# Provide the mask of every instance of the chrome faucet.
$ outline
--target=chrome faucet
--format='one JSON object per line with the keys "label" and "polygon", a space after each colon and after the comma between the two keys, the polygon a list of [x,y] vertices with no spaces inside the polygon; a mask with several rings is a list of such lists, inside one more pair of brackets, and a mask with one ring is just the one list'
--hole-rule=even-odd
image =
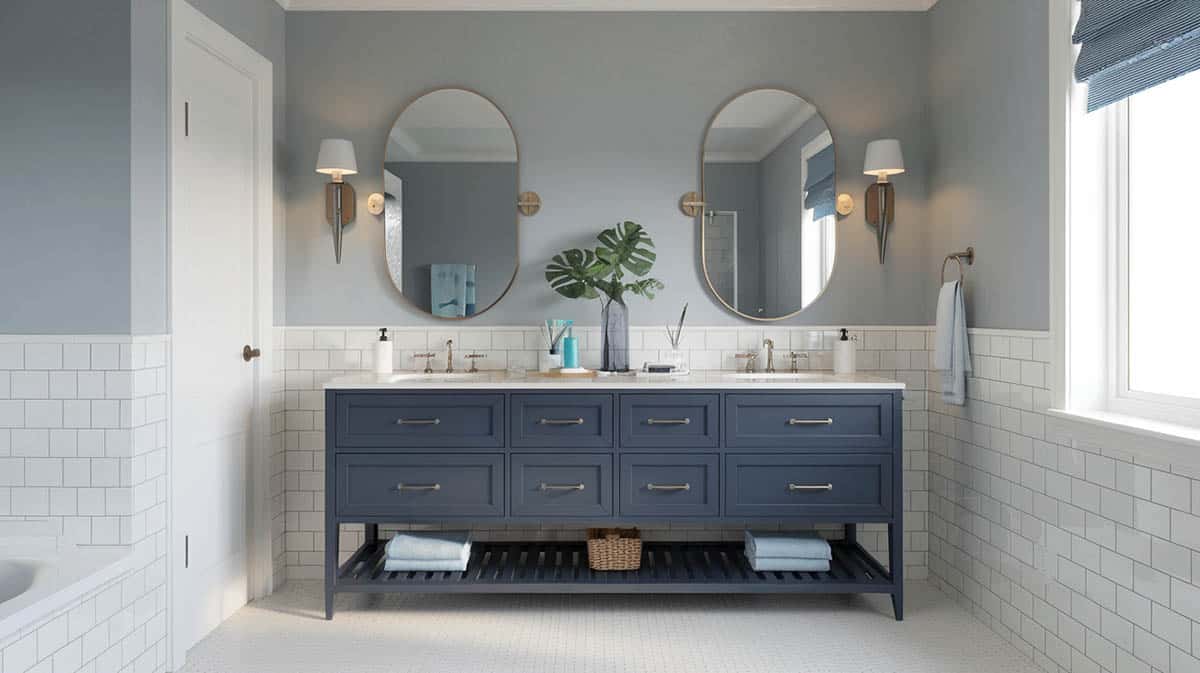
{"label": "chrome faucet", "polygon": [[801,358],[805,359],[806,361],[810,361],[810,354],[807,352],[790,352],[789,356],[791,361],[790,372],[794,374],[798,373],[799,371],[797,360]]}
{"label": "chrome faucet", "polygon": [[748,352],[746,353],[740,353],[735,355],[735,359],[744,359],[747,361],[744,372],[748,373],[755,373],[755,362],[759,354],[755,352]]}
{"label": "chrome faucet", "polygon": [[764,371],[767,373],[775,373],[775,369],[773,365],[773,356],[775,344],[773,340],[769,338],[765,338],[762,345],[766,348],[767,358],[766,367]]}
{"label": "chrome faucet", "polygon": [[447,350],[447,364],[445,373],[449,374],[454,373],[453,360],[453,340],[447,340],[446,344]]}

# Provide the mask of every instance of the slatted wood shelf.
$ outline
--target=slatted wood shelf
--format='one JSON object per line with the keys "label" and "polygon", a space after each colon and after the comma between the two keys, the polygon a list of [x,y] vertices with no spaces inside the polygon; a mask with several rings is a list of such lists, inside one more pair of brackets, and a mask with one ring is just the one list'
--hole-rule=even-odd
{"label": "slatted wood shelf", "polygon": [[334,584],[338,592],[578,593],[892,593],[893,585],[891,574],[857,543],[832,541],[833,559],[828,572],[754,572],[745,557],[741,542],[688,543],[644,542],[641,569],[634,571],[593,571],[588,567],[586,545],[580,542],[474,542],[466,572],[385,572],[385,541],[364,544],[338,570]]}

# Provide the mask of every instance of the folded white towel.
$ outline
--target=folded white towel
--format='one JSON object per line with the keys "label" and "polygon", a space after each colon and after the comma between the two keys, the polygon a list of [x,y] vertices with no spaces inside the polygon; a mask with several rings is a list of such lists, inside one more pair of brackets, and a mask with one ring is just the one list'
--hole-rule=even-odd
{"label": "folded white towel", "polygon": [[757,556],[763,558],[771,558],[832,559],[830,544],[813,531],[790,533],[771,533],[746,530],[744,534],[746,556]]}
{"label": "folded white towel", "polygon": [[401,532],[396,533],[388,542],[386,548],[386,555],[388,559],[415,561],[433,560],[437,561],[462,559],[466,559],[469,554],[471,538],[469,531]]}
{"label": "folded white towel", "polygon": [[424,560],[420,561],[389,559],[384,562],[384,570],[389,572],[398,571],[439,572],[445,571],[452,572],[461,572],[467,569],[467,558],[459,560]]}
{"label": "folded white towel", "polygon": [[942,372],[942,398],[945,402],[961,406],[966,402],[966,375],[972,372],[967,333],[965,305],[960,281],[952,281],[943,284],[938,297],[935,338],[934,367]]}
{"label": "folded white towel", "polygon": [[782,571],[787,572],[826,572],[830,570],[830,560],[824,559],[810,559],[766,557],[746,556],[753,570],[757,572]]}

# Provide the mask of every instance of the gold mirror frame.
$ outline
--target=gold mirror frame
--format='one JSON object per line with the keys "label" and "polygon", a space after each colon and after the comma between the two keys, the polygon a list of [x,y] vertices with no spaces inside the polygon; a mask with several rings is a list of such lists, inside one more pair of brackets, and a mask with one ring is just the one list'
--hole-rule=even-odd
{"label": "gold mirror frame", "polygon": [[[829,275],[830,279],[808,305],[782,316],[774,317],[761,317],[745,314],[731,305],[716,290],[709,275],[706,255],[705,234],[705,222],[708,205],[706,197],[705,172],[705,152],[713,125],[718,117],[729,105],[742,96],[761,91],[777,91],[790,94],[814,106],[816,113],[824,122],[824,117],[821,112],[811,100],[790,89],[780,86],[759,86],[743,90],[725,99],[710,117],[706,127],[699,155],[700,188],[699,201],[703,204],[698,215],[701,265],[706,284],[711,294],[729,311],[740,317],[757,322],[776,322],[790,319],[798,315],[821,299],[827,291],[831,283],[838,259],[835,241],[835,252]],[[836,153],[834,163],[835,187],[837,171]],[[826,121],[826,127],[833,139],[832,130]],[[836,139],[832,145],[836,147]]]}
{"label": "gold mirror frame", "polygon": [[[387,130],[384,141],[385,150],[380,168],[381,180],[386,170],[387,158],[387,138],[405,112],[416,102],[426,96],[442,91],[460,91],[476,95],[491,104],[507,123],[513,138],[517,169],[517,197],[514,202],[517,206],[517,212],[514,216],[515,265],[512,275],[504,289],[493,302],[486,307],[469,316],[457,317],[438,316],[431,311],[425,311],[401,290],[396,288],[402,300],[419,313],[436,319],[448,321],[464,321],[482,315],[500,303],[512,289],[520,270],[520,220],[522,200],[520,166],[521,157],[519,141],[511,120],[501,107],[491,98],[469,87],[452,85],[428,89],[410,98],[405,102]],[[385,232],[384,244],[385,264],[387,253],[387,241]],[[540,196],[537,203],[540,210]]]}

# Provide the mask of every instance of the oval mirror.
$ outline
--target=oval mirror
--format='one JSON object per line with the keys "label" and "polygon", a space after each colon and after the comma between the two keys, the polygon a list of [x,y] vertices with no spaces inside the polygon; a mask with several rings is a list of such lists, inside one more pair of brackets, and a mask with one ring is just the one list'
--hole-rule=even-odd
{"label": "oval mirror", "polygon": [[498,302],[512,284],[518,269],[518,227],[516,205],[518,189],[518,150],[515,136],[505,115],[487,98],[468,90],[447,87],[422,95],[403,109],[388,135],[384,166],[386,253],[389,276],[405,298],[418,308],[440,318],[466,318],[483,312]]}
{"label": "oval mirror", "polygon": [[702,153],[701,188],[705,204],[700,215],[702,265],[710,290],[726,307],[744,317],[759,320],[778,320],[794,316],[818,298],[828,284],[836,256],[836,204],[834,148],[830,130],[815,106],[795,94],[780,89],[757,89],[739,95],[722,105],[707,129]]}

